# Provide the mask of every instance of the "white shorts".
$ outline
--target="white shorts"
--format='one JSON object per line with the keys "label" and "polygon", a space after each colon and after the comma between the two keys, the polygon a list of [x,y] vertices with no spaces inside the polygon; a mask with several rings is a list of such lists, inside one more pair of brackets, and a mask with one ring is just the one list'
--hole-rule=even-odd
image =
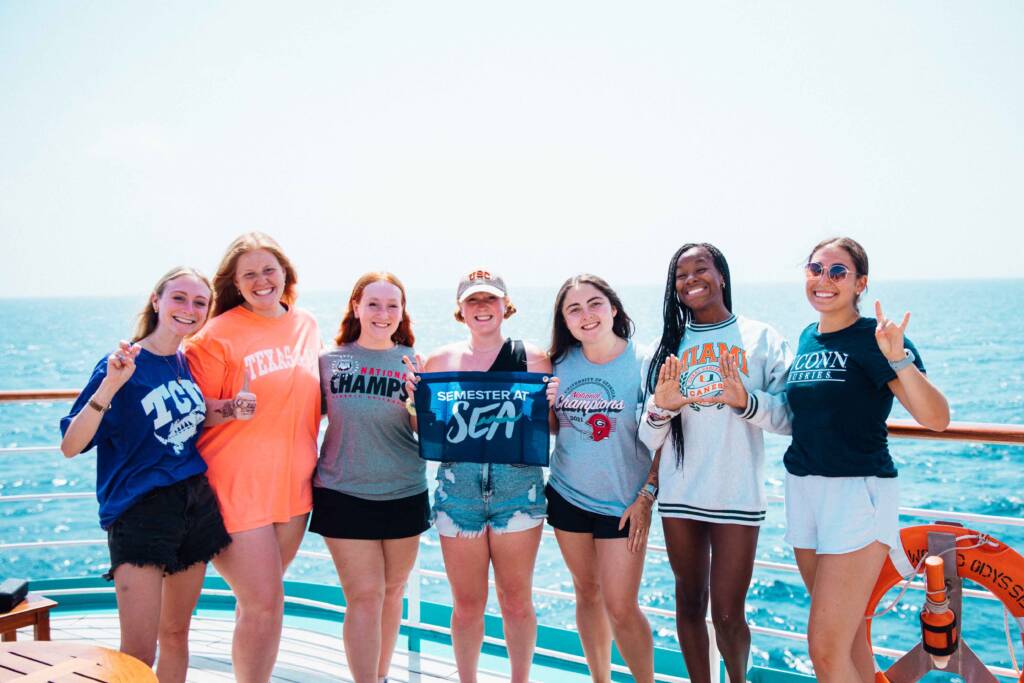
{"label": "white shorts", "polygon": [[819,554],[841,554],[856,551],[877,541],[893,549],[900,550],[899,533],[899,487],[897,478],[798,476],[787,473],[785,483],[785,504],[787,524],[785,539],[793,548],[814,550]]}

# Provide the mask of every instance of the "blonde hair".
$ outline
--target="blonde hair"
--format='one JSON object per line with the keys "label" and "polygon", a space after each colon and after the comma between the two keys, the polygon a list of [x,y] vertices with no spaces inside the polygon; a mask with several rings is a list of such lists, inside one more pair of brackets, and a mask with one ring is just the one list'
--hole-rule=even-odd
{"label": "blonde hair", "polygon": [[296,287],[297,281],[297,273],[277,242],[267,234],[260,232],[250,232],[239,236],[228,247],[218,266],[213,282],[215,299],[210,318],[215,317],[243,303],[244,299],[235,282],[235,276],[238,260],[243,254],[262,249],[268,251],[277,259],[285,274],[285,288],[280,301],[287,305],[293,304],[297,297]]}
{"label": "blonde hair", "polygon": [[185,266],[178,266],[165,273],[158,281],[154,287],[143,308],[138,315],[134,334],[132,339],[132,343],[138,342],[153,333],[158,326],[158,314],[153,305],[153,297],[160,298],[167,284],[174,279],[185,276],[192,277],[204,284],[213,296],[213,289],[209,280],[206,276],[194,268]]}

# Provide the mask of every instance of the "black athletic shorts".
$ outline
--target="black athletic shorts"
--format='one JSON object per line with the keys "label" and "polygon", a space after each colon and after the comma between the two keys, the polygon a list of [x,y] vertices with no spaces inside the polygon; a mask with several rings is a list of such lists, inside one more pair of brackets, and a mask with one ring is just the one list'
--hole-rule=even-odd
{"label": "black athletic shorts", "polygon": [[161,567],[166,575],[175,574],[201,562],[208,562],[232,541],[225,528],[216,497],[204,473],[167,486],[154,489],[146,494],[120,515],[107,530],[111,567],[105,578],[112,581],[114,571],[122,564]]}
{"label": "black athletic shorts", "polygon": [[568,532],[592,534],[595,539],[604,539],[625,538],[629,537],[629,525],[628,521],[621,531],[618,529],[620,517],[604,515],[588,511],[573,505],[548,484],[545,489],[547,500],[547,523],[556,529]]}
{"label": "black athletic shorts", "polygon": [[313,510],[309,530],[328,538],[371,540],[379,540],[405,538],[420,535],[430,527],[430,505],[427,491],[407,497],[393,500],[368,500],[320,487],[313,487]]}

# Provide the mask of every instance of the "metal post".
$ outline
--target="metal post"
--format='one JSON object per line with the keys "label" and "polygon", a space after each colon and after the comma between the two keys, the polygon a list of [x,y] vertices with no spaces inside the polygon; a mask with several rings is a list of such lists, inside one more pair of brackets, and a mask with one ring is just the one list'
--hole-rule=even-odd
{"label": "metal post", "polygon": [[709,646],[708,661],[709,659],[710,679],[710,683],[721,683],[721,656],[717,648],[715,633],[711,615],[710,600],[709,600],[707,613],[705,622],[708,633]]}

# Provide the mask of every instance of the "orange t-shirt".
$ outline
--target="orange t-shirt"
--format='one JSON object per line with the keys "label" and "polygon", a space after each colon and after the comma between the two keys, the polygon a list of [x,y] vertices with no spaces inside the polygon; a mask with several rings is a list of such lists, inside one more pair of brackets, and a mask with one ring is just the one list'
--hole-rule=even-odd
{"label": "orange t-shirt", "polygon": [[308,312],[292,308],[278,318],[265,318],[239,305],[213,319],[186,343],[186,353],[193,377],[207,399],[231,399],[242,387],[246,369],[250,376],[250,391],[257,396],[256,414],[249,420],[233,420],[204,430],[198,440],[198,449],[208,465],[207,477],[218,498],[227,531],[238,532],[261,527],[309,512],[312,506],[311,478],[316,465],[320,410],[318,359],[321,343],[317,322]]}

